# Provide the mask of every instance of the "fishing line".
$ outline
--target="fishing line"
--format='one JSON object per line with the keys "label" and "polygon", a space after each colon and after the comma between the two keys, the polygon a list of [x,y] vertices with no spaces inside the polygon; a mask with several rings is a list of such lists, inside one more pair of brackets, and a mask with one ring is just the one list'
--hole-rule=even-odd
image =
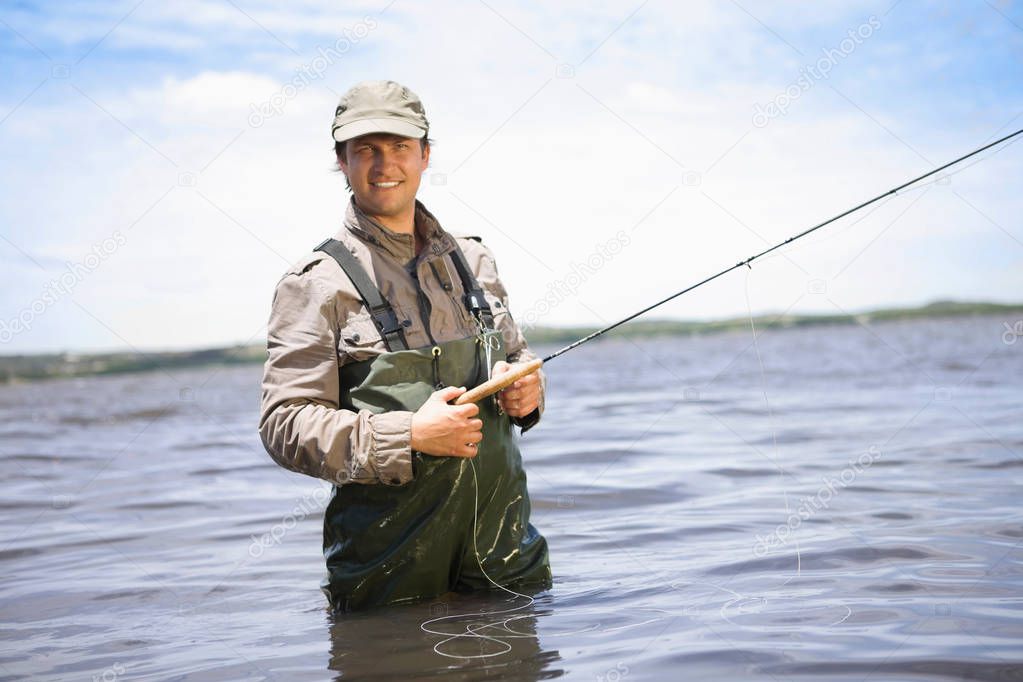
{"label": "fishing line", "polygon": [[[765,371],[759,347],[758,338],[753,315],[749,292],[749,281],[752,270],[750,267],[746,272],[745,285],[745,296],[755,352],[759,368],[760,386],[765,405],[768,412],[768,422],[772,437],[772,451],[782,484],[782,488],[786,513],[786,522],[792,516],[785,479],[786,473],[781,465],[777,463],[778,454],[777,439],[777,433],[772,406],[769,400],[766,388]],[[796,575],[789,577],[785,584],[801,576],[801,552],[798,539],[794,538],[796,549]]]}
{"label": "fishing line", "polygon": [[[477,546],[478,523],[479,484],[475,463],[469,459],[474,481],[473,550],[481,572],[490,584],[516,598],[527,600],[523,604],[507,609],[477,614],[457,614],[428,619],[420,625],[422,631],[446,638],[434,645],[434,652],[445,657],[466,660],[488,658],[510,652],[513,648],[505,639],[535,637],[534,633],[522,633],[509,628],[508,623],[528,617],[530,613],[522,613],[487,623],[466,625],[464,632],[454,633],[430,628],[435,624],[474,615],[491,616],[515,613],[528,608],[536,602],[534,598],[507,588],[494,581],[484,568]],[[893,198],[901,191],[1000,144],[1023,134],[1023,129],[1019,129],[861,203],[763,250],[622,319],[588,335],[543,358],[545,363],[642,315],[676,298],[743,266],[751,270],[751,263],[824,227],[880,201]],[[761,389],[767,408],[774,452],[777,457],[777,434],[774,426],[773,411],[766,392],[765,373],[749,296],[749,273],[747,273],[745,292],[754,346],[759,366]],[[447,643],[463,638],[492,642],[503,647],[500,651],[475,655],[459,655],[441,650]],[[950,176],[964,171],[987,158],[982,158],[952,173],[920,186],[912,188],[912,191],[944,181]],[[722,615],[727,621],[726,609],[735,604],[748,599],[731,590],[715,586],[737,596],[721,607]],[[796,540],[797,574],[788,579],[785,584],[801,575],[801,551]],[[782,484],[787,515],[792,515],[786,485]],[[490,628],[501,628],[505,632],[499,635],[488,635],[479,631]],[[592,630],[592,627],[582,631],[556,634],[576,634]],[[784,470],[779,466],[780,474],[784,482]],[[637,625],[659,620],[654,618]],[[848,613],[838,623],[849,617]],[[863,217],[852,224],[862,222]]]}
{"label": "fishing line", "polygon": [[[455,633],[429,628],[434,624],[449,620],[475,615],[494,616],[517,612],[530,607],[536,601],[533,597],[514,591],[499,584],[491,578],[484,568],[478,550],[477,539],[478,529],[479,484],[475,461],[469,459],[474,485],[473,528],[473,551],[480,571],[492,585],[515,597],[520,597],[526,600],[524,604],[508,609],[488,612],[481,614],[454,614],[430,619],[420,624],[421,630],[427,633],[446,637],[432,647],[434,652],[444,657],[468,660],[491,657],[509,652],[513,647],[503,638],[513,638],[532,635],[525,635],[516,632],[507,627],[508,622],[530,615],[522,614],[478,626],[471,624],[466,626],[465,632]],[[442,650],[445,645],[460,638],[481,639],[503,646],[503,650],[477,655],[460,655],[448,653]],[[503,627],[509,634],[503,635],[499,638],[482,634],[477,630],[491,627]]]}
{"label": "fishing line", "polygon": [[[777,434],[772,407],[766,389],[765,372],[752,310],[749,289],[749,285],[752,269],[748,267],[744,284],[744,290],[753,344],[759,368],[760,388],[768,414],[769,425],[772,437],[772,452],[776,460],[778,456]],[[952,176],[957,175],[988,159],[1019,141],[1015,139],[988,156],[979,158],[964,166],[925,183],[921,183],[908,189],[899,196],[904,196],[908,193],[928,189],[937,184],[945,183]],[[784,480],[785,474],[784,469],[775,462],[779,469],[779,475],[782,479],[782,487],[787,519],[792,516],[787,487]],[[801,550],[798,539],[794,537],[796,553],[796,574],[786,580],[785,585],[801,576]],[[894,198],[895,193],[885,195],[885,200],[861,218],[855,221],[839,234],[846,231],[871,215]],[[1019,134],[1017,132],[992,144],[997,144]],[[723,611],[739,598],[721,607]],[[968,158],[971,154],[961,158],[953,164]],[[921,176],[918,181],[927,176]],[[817,242],[807,242],[812,244]]]}
{"label": "fishing line", "polygon": [[[773,408],[768,397],[766,386],[765,370],[759,346],[758,336],[752,311],[749,287],[752,268],[748,266],[744,283],[744,292],[752,338],[752,344],[757,359],[761,392],[767,409],[768,423],[772,438],[772,457],[768,457],[779,470],[787,520],[792,514],[785,477],[786,472],[778,462],[777,433],[774,418]],[[728,614],[729,609],[738,607],[740,616],[748,613],[742,609],[748,604],[766,605],[769,599],[764,596],[746,596],[730,588],[710,583],[692,583],[709,586],[731,594],[732,598],[722,604],[719,610],[720,617],[726,622],[737,628],[744,627],[730,619]],[[801,551],[798,540],[794,538],[796,546],[796,573],[785,580],[783,587],[793,580],[801,577]],[[851,609],[845,607],[848,612],[844,617],[829,627],[842,622],[851,615]],[[806,610],[801,608],[800,613]]]}
{"label": "fishing line", "polygon": [[[474,458],[468,461],[472,472],[474,491],[472,547],[475,559],[482,574],[491,585],[511,595],[511,599],[522,598],[526,602],[512,608],[472,614],[452,614],[429,619],[421,623],[420,628],[424,632],[445,637],[433,646],[434,652],[444,657],[465,660],[482,659],[505,654],[512,650],[512,645],[506,640],[520,638],[536,638],[536,633],[520,632],[508,625],[514,621],[530,617],[531,612],[517,613],[529,608],[536,602],[532,596],[517,592],[498,583],[485,570],[478,548],[479,480]],[[477,320],[477,341],[484,349],[488,380],[492,374],[492,353],[500,348],[495,332],[487,330],[481,320]],[[490,617],[515,614],[501,619],[480,623],[469,623],[462,632],[452,632],[432,628],[438,623],[479,616]],[[446,645],[461,638],[480,641],[481,653],[474,655],[455,654],[443,650]],[[601,629],[601,622],[583,629],[568,632],[548,633],[544,636],[557,636],[576,635]],[[660,620],[657,618],[604,630],[604,632],[620,631]],[[490,642],[501,647],[499,651],[483,652],[482,647],[484,642]],[[492,395],[496,409],[502,414],[496,395]],[[495,628],[496,634],[486,634],[480,631]],[[655,611],[668,612],[658,609],[647,609]]]}
{"label": "fishing line", "polygon": [[[536,633],[524,633],[509,627],[509,622],[530,617],[531,613],[523,613],[479,624],[473,623],[466,625],[464,632],[452,632],[434,629],[430,626],[446,621],[482,616],[487,618],[519,612],[531,607],[537,601],[531,596],[520,593],[499,584],[485,571],[478,549],[477,539],[478,529],[479,480],[474,460],[469,459],[474,484],[473,551],[481,572],[491,585],[517,598],[526,600],[523,604],[507,609],[477,613],[455,614],[437,617],[425,621],[419,626],[423,632],[444,637],[444,639],[436,643],[433,648],[434,652],[444,657],[465,660],[481,659],[502,655],[511,651],[513,646],[506,639],[537,638]],[[471,639],[491,642],[502,647],[499,651],[471,655],[455,654],[442,650],[447,644],[460,639]],[[586,628],[569,632],[547,633],[546,637],[576,635],[599,630],[601,626],[599,622]],[[605,629],[601,632],[614,632],[658,621],[660,617],[636,623]],[[490,635],[479,632],[489,628],[497,628],[501,633]],[[653,611],[668,612],[658,609],[645,609]]]}

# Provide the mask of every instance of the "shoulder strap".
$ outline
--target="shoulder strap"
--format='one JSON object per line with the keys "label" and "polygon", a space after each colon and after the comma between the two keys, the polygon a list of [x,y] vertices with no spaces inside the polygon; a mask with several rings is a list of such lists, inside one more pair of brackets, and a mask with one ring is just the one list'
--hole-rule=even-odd
{"label": "shoulder strap", "polygon": [[322,251],[333,257],[355,286],[368,309],[373,320],[383,337],[389,351],[408,349],[403,328],[399,322],[390,303],[382,296],[378,288],[361,265],[347,247],[337,240],[328,238],[314,248],[314,251]]}
{"label": "shoulder strap", "polygon": [[488,329],[494,329],[494,321],[492,311],[483,294],[482,290],[472,272],[463,253],[457,243],[453,239],[454,247],[450,254],[463,286],[464,293],[463,302],[473,318],[478,320]]}

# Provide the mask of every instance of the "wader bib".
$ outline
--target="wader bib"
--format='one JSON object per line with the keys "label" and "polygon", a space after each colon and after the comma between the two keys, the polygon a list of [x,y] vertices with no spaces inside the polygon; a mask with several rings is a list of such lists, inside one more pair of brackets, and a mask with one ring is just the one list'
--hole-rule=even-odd
{"label": "wader bib", "polygon": [[[324,517],[323,548],[328,574],[320,585],[335,610],[347,611],[432,597],[454,590],[484,589],[493,586],[479,568],[473,542],[476,487],[469,458],[429,456],[413,450],[413,480],[402,486],[349,484],[335,485]],[[506,357],[501,333],[491,330],[493,316],[458,246],[450,253],[464,286],[466,307],[480,324],[481,334],[417,349],[407,349],[403,331],[393,311],[348,249],[335,240],[328,240],[316,248],[334,257],[359,291],[385,341],[389,351],[369,360],[345,364],[340,369],[340,407],[355,411],[365,409],[375,413],[397,410],[416,412],[434,391],[444,386],[474,387],[488,379],[493,362]],[[509,417],[497,409],[496,396],[478,402],[483,438],[474,461],[478,479],[476,547],[485,572],[502,587],[551,584],[546,541],[529,522],[530,508],[525,475]]]}

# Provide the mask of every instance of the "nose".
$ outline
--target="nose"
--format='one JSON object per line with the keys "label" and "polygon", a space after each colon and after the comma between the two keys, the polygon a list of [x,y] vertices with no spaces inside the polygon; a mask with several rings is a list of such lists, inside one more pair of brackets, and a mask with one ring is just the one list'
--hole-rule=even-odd
{"label": "nose", "polygon": [[394,158],[390,151],[385,148],[380,148],[374,155],[373,169],[376,171],[383,171],[393,164]]}

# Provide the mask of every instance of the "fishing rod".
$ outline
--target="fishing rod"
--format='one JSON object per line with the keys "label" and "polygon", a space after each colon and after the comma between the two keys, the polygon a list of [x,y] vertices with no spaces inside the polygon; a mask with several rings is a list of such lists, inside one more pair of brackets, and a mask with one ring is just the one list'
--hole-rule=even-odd
{"label": "fishing rod", "polygon": [[454,403],[461,404],[476,402],[505,388],[524,376],[534,372],[547,362],[640,316],[676,298],[743,266],[751,267],[752,262],[780,248],[812,233],[842,218],[852,214],[904,189],[987,150],[1022,134],[1023,128],[983,146],[840,213],[795,235],[681,290],[610,325],[588,335],[541,359],[536,359],[526,363],[516,363],[510,372],[489,380],[459,396]]}

